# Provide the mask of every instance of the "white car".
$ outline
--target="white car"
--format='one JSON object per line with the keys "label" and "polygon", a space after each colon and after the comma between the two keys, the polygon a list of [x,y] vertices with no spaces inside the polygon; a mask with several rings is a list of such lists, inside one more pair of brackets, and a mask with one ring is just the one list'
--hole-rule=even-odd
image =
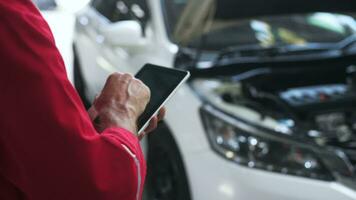
{"label": "white car", "polygon": [[87,0],[78,0],[74,1],[66,0],[32,0],[35,4],[40,10],[43,16],[46,20],[50,27],[55,39],[57,47],[61,54],[65,63],[67,71],[68,78],[73,82],[73,54],[72,47],[74,30],[75,18],[75,12],[84,6],[87,2]]}
{"label": "white car", "polygon": [[164,122],[147,140],[148,164],[148,176],[146,192],[148,199],[165,200],[356,200],[356,183],[355,179],[356,147],[355,129],[356,111],[355,107],[356,97],[354,90],[356,69],[355,20],[351,15],[328,13],[332,11],[353,11],[356,3],[346,0],[324,0],[322,4],[317,1],[272,1],[252,0],[246,1],[212,0],[94,0],[77,14],[74,42],[75,65],[74,70],[76,88],[86,102],[91,101],[100,91],[108,75],[115,71],[135,73],[146,63],[191,70],[192,78],[167,105],[168,114]]}

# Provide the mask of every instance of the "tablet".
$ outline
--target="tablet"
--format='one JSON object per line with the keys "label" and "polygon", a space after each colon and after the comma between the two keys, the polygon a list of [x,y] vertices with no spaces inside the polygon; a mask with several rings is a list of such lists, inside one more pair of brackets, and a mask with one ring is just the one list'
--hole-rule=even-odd
{"label": "tablet", "polygon": [[151,92],[151,98],[144,112],[139,118],[137,123],[138,125],[139,134],[143,133],[144,129],[149,125],[151,118],[158,114],[159,111],[165,104],[174,94],[183,83],[189,78],[190,74],[188,71],[179,70],[150,64],[146,64],[134,77],[140,80],[150,88]]}

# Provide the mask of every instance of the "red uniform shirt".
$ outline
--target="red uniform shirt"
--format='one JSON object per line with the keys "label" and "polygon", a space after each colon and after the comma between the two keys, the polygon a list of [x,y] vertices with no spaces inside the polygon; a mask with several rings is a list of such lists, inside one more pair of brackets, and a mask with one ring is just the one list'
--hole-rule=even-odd
{"label": "red uniform shirt", "polygon": [[116,127],[109,128],[99,135],[94,128],[79,97],[67,78],[63,61],[55,45],[52,34],[47,24],[30,0],[0,0],[0,167],[0,200],[28,199],[33,200],[130,200],[141,199],[146,167],[138,139],[131,133],[123,129]]}

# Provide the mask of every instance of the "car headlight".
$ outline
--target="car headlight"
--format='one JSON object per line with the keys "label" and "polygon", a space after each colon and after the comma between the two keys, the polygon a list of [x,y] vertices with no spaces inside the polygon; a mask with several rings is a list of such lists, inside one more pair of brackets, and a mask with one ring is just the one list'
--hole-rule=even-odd
{"label": "car headlight", "polygon": [[201,115],[211,146],[217,153],[230,160],[244,166],[280,173],[330,181],[334,179],[332,175],[327,169],[320,158],[316,154],[313,150],[303,145],[275,136],[268,134],[234,118],[210,106],[204,106],[201,110]]}

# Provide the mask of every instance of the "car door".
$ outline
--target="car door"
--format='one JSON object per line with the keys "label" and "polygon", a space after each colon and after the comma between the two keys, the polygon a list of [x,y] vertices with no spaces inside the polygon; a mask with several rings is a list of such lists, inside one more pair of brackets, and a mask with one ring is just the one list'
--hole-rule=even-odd
{"label": "car door", "polygon": [[[101,30],[104,36],[106,31],[112,29],[114,34],[118,37],[129,37],[128,40],[135,40],[132,38],[136,38],[136,41],[132,41],[127,43],[116,42],[107,38],[103,44],[101,54],[102,52],[101,62],[106,65],[106,68],[100,67],[110,73],[114,71],[133,73],[134,74],[144,63],[148,62],[146,58],[139,57],[141,55],[145,55],[152,50],[153,36],[151,28],[147,25],[149,22],[149,10],[145,0],[116,0],[115,7],[109,17],[107,23],[101,24]],[[112,27],[120,26],[120,25],[127,24],[133,25],[120,29],[116,29]],[[138,26],[141,35],[137,36]],[[126,35],[122,32],[127,32],[132,35]],[[134,25],[136,21],[137,25]],[[137,26],[135,28],[131,26]]]}
{"label": "car door", "polygon": [[108,23],[108,17],[112,12],[114,5],[115,7],[116,0],[93,0],[90,4],[89,8],[82,11],[77,14],[75,48],[76,46],[76,53],[79,54],[80,64],[83,69],[81,70],[87,86],[87,97],[92,100],[97,93],[99,92],[106,77],[108,72],[100,68],[103,66],[101,56],[102,58],[102,50],[105,39],[101,32],[101,25]]}
{"label": "car door", "polygon": [[147,6],[145,3],[146,0],[94,0],[92,6],[94,11],[91,23],[90,37],[94,44],[96,49],[95,59],[91,65],[94,65],[92,69],[86,71],[89,73],[87,77],[91,77],[87,87],[95,90],[88,93],[91,97],[100,91],[108,75],[114,72],[122,72],[135,73],[138,69],[132,65],[132,58],[143,52],[147,52],[149,44],[146,33],[145,26],[147,22],[146,17],[148,15]]}

